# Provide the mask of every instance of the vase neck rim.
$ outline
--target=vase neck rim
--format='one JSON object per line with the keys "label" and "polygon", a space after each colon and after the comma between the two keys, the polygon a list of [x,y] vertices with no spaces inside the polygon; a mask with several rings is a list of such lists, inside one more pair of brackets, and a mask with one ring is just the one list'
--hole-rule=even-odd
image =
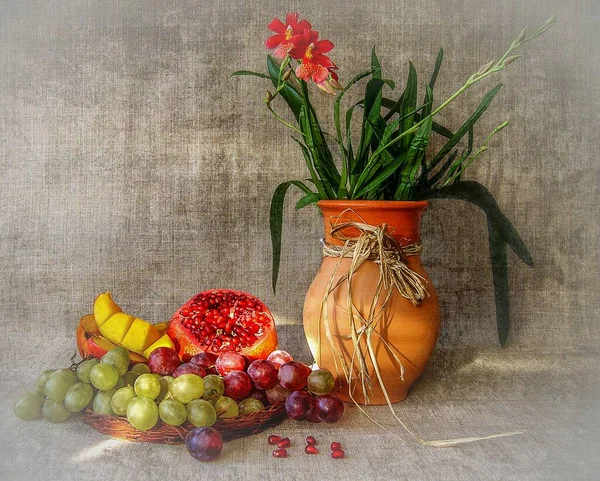
{"label": "vase neck rim", "polygon": [[[327,244],[344,245],[341,240],[332,235],[333,228],[337,225],[350,222],[355,222],[378,226],[385,225],[387,232],[393,236],[399,244],[403,246],[420,242],[420,223],[422,214],[428,207],[428,201],[370,201],[324,200],[317,203],[323,215],[324,229],[324,239]],[[360,231],[354,227],[349,226],[340,231],[347,238],[359,237]]]}

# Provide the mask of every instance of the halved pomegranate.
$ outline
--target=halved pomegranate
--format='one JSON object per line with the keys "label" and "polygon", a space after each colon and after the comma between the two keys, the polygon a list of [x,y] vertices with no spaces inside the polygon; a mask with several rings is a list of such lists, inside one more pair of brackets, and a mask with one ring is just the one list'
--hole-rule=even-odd
{"label": "halved pomegranate", "polygon": [[200,352],[211,352],[217,355],[226,351],[238,352],[252,360],[265,358],[278,347],[278,343],[274,320],[267,307],[257,298],[247,293],[238,291],[220,289],[201,292],[192,298],[175,313],[169,324],[166,332],[173,341],[176,349],[184,362]]}

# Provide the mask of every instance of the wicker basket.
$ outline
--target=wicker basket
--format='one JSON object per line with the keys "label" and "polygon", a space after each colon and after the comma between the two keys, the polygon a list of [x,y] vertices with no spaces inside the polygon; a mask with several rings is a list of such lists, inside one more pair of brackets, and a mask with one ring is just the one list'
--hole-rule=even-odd
{"label": "wicker basket", "polygon": [[[99,414],[87,409],[82,412],[81,418],[84,423],[101,433],[132,441],[147,442],[165,444],[183,444],[189,431],[196,427],[187,422],[181,426],[171,426],[159,421],[157,425],[148,431],[140,431],[131,426],[126,418]],[[267,407],[262,411],[247,414],[227,419],[219,419],[212,427],[220,433],[224,441],[228,441],[253,434],[259,433],[268,428],[280,424],[286,417],[284,402]]]}

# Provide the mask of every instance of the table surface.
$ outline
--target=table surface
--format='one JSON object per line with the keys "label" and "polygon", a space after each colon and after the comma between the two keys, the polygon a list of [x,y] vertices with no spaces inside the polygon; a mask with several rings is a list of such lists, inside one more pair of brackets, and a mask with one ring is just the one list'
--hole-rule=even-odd
{"label": "table surface", "polygon": [[[368,407],[367,413],[383,426],[377,426],[354,406],[348,406],[345,416],[336,424],[318,425],[288,420],[267,432],[227,443],[219,459],[210,463],[195,461],[183,447],[130,442],[109,438],[84,425],[77,416],[62,424],[55,425],[42,421],[21,421],[12,415],[12,403],[34,383],[38,370],[26,368],[20,376],[2,376],[0,411],[4,425],[0,448],[0,480],[115,480],[208,478],[213,479],[261,479],[265,481],[287,479],[462,480],[560,480],[598,479],[600,464],[599,352],[588,351],[563,353],[537,350],[486,348],[463,348],[435,353],[428,368],[406,401],[394,406],[394,411],[404,423],[424,439],[443,439],[521,430],[527,431],[519,436],[482,441],[449,448],[423,447],[410,438],[394,420],[387,407]],[[290,436],[292,443],[287,459],[274,459],[265,438],[271,433]],[[321,452],[314,457],[303,453],[303,438],[310,434],[317,438]],[[342,461],[329,458],[327,446],[334,440],[343,443],[347,456]],[[45,360],[36,358],[44,367],[57,362],[58,353],[48,351]],[[34,366],[30,356],[26,365]]]}

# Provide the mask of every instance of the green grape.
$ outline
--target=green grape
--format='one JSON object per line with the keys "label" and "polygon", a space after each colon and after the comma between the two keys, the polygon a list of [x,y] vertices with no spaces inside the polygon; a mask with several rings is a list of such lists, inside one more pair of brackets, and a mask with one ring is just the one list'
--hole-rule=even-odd
{"label": "green grape", "polygon": [[77,375],[69,369],[59,369],[50,375],[45,385],[46,395],[51,399],[57,402],[61,402],[64,400],[66,393],[70,387],[78,381]]}
{"label": "green grape", "polygon": [[118,390],[126,385],[125,381],[123,377],[119,377],[117,381],[117,384],[113,387]]}
{"label": "green grape", "polygon": [[216,375],[208,375],[203,378],[205,389],[202,398],[209,401],[215,401],[223,395],[225,388],[224,381],[220,376]]}
{"label": "green grape", "polygon": [[131,400],[135,397],[135,393],[134,388],[130,386],[119,388],[112,397],[111,402],[111,408],[114,413],[119,416],[125,416],[127,413],[127,408]]}
{"label": "green grape", "polygon": [[13,410],[15,415],[22,420],[31,420],[40,417],[42,414],[42,408],[45,398],[41,392],[35,391],[34,392],[30,392],[21,397],[15,404]]}
{"label": "green grape", "polygon": [[235,417],[239,415],[239,407],[237,403],[232,398],[221,396],[215,403],[214,407],[219,418],[231,418]]}
{"label": "green grape", "polygon": [[201,397],[204,392],[204,383],[202,378],[194,374],[183,374],[183,375],[176,377],[171,383],[169,387],[169,391],[173,398],[185,404],[186,404],[193,400]]}
{"label": "green grape", "polygon": [[90,372],[90,379],[93,386],[102,391],[113,389],[117,384],[119,377],[117,370],[112,364],[104,363],[99,363],[92,368]]}
{"label": "green grape", "polygon": [[116,369],[119,375],[119,376],[123,376],[128,370],[129,366],[129,354],[125,355],[122,352],[123,348],[116,347],[107,352],[102,358],[101,361],[103,363],[112,364]]}
{"label": "green grape", "polygon": [[160,388],[160,392],[156,399],[156,401],[160,403],[162,401],[166,398],[169,392],[169,388],[170,384],[174,378],[171,376],[164,376],[159,379]]}
{"label": "green grape", "polygon": [[253,398],[249,398],[242,400],[239,404],[239,413],[240,415],[254,412],[258,412],[264,410],[264,405],[260,400]]}
{"label": "green grape", "polygon": [[49,398],[44,401],[42,408],[42,414],[45,420],[54,423],[58,423],[62,422],[66,420],[70,417],[71,413],[64,405],[62,402],[58,402]]}
{"label": "green grape", "polygon": [[45,385],[50,376],[54,371],[55,370],[44,370],[38,378],[37,383],[37,390],[46,396]]}
{"label": "green grape", "polygon": [[158,379],[152,374],[141,374],[136,380],[134,385],[135,393],[139,396],[145,397],[153,400],[157,398],[160,393],[161,389],[160,383]]}
{"label": "green grape", "polygon": [[215,409],[208,401],[201,399],[190,401],[187,406],[187,418],[195,427],[206,427],[211,426],[216,422],[217,414]]}
{"label": "green grape", "polygon": [[111,402],[112,398],[116,391],[115,389],[109,389],[111,390],[97,392],[93,401],[92,409],[95,413],[107,415],[114,415],[111,406]]}
{"label": "green grape", "polygon": [[126,359],[128,364],[129,364],[130,360],[130,352],[125,348],[121,346],[118,346],[113,348],[108,352],[112,352],[111,351],[120,355]]}
{"label": "green grape", "polygon": [[65,396],[64,405],[70,412],[78,412],[84,409],[92,399],[94,395],[93,387],[89,383],[79,382],[69,388]]}
{"label": "green grape", "polygon": [[159,415],[161,420],[167,424],[174,426],[178,426],[182,424],[186,421],[187,417],[187,413],[186,408],[184,404],[176,400],[172,399],[166,399],[159,403]]}
{"label": "green grape", "polygon": [[150,429],[155,426],[158,421],[158,408],[155,402],[151,399],[142,396],[138,396],[131,400],[127,408],[127,418],[130,424],[136,429],[144,431]]}
{"label": "green grape", "polygon": [[84,361],[78,366],[76,372],[79,380],[83,382],[90,383],[90,372],[92,368],[100,362],[98,359],[93,358]]}
{"label": "green grape", "polygon": [[335,384],[335,380],[331,372],[325,369],[321,369],[311,372],[307,379],[307,387],[309,392],[316,395],[324,395],[330,393],[333,389]]}
{"label": "green grape", "polygon": [[135,380],[139,377],[139,373],[133,372],[134,371],[129,371],[123,375],[123,377],[125,384],[133,387],[135,383]]}
{"label": "green grape", "polygon": [[151,371],[148,365],[144,363],[139,363],[131,367],[130,371],[133,372],[137,373],[141,375],[142,374],[151,373]]}

